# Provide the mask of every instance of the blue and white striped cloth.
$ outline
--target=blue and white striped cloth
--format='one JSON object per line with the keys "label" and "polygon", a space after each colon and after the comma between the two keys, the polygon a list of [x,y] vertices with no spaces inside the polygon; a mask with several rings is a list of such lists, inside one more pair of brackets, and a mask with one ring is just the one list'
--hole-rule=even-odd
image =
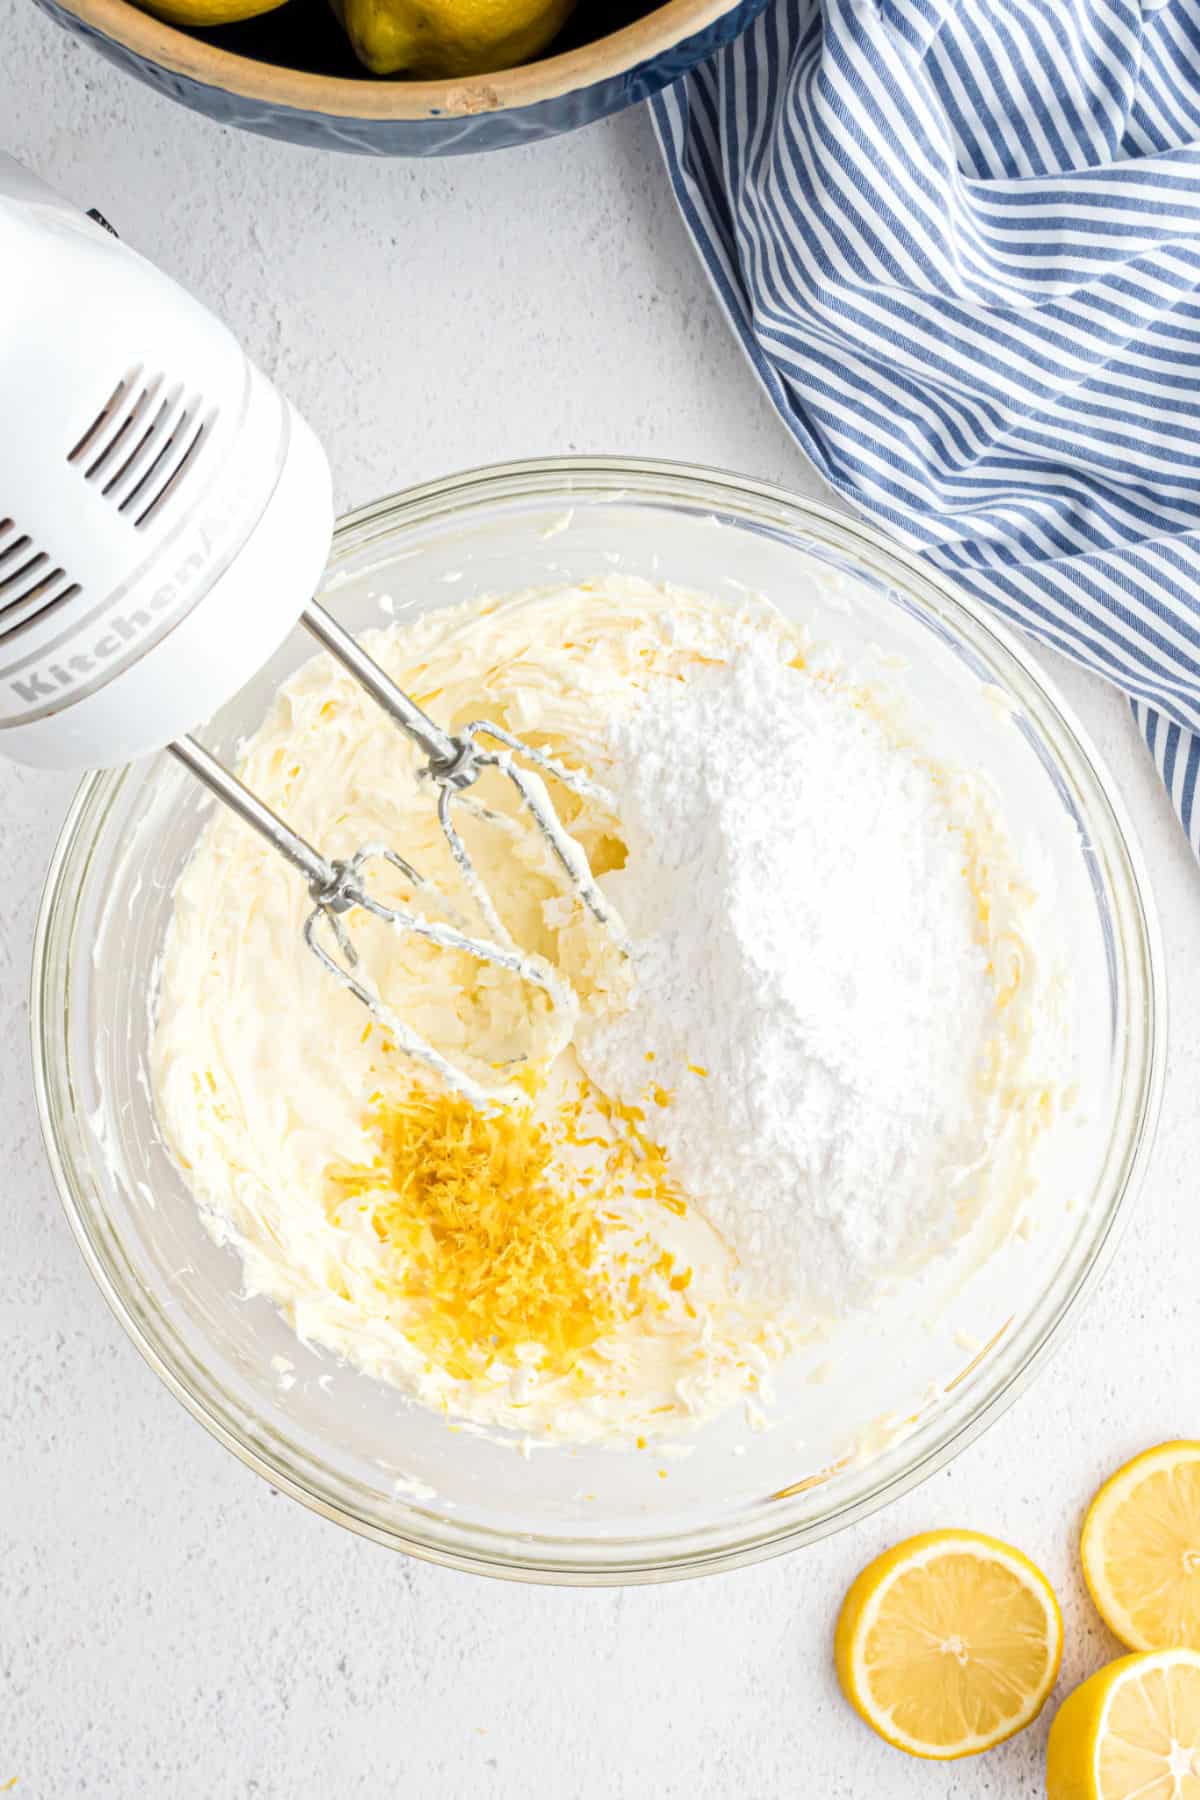
{"label": "blue and white striped cloth", "polygon": [[676,197],[736,331],[783,419],[832,486],[1009,618],[1124,688],[1193,846],[1200,854],[1200,4],[1200,0],[774,0],[745,34],[652,103]]}

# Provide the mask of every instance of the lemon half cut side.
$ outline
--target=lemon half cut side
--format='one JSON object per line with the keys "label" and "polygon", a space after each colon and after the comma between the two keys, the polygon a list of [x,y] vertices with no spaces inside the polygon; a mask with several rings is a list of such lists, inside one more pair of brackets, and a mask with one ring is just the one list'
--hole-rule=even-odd
{"label": "lemon half cut side", "polygon": [[1046,1791],[1049,1800],[1200,1800],[1200,1652],[1182,1648],[1121,1657],[1082,1683],[1062,1705],[1051,1726],[1047,1748]]}
{"label": "lemon half cut side", "polygon": [[1200,1442],[1180,1440],[1159,1445],[1124,1464],[1099,1490],[1086,1516],[1081,1539],[1081,1557],[1085,1579],[1100,1614],[1117,1637],[1131,1649],[1144,1651],[1183,1647],[1200,1650]]}
{"label": "lemon half cut side", "polygon": [[1062,1619],[1053,1590],[1040,1570],[1020,1552],[995,1538],[969,1531],[943,1530],[912,1537],[879,1557],[860,1574],[848,1592],[836,1627],[835,1660],[841,1686],[854,1709],[889,1743],[917,1757],[951,1759],[982,1752],[1021,1730],[1038,1715],[1055,1682],[1062,1652]]}

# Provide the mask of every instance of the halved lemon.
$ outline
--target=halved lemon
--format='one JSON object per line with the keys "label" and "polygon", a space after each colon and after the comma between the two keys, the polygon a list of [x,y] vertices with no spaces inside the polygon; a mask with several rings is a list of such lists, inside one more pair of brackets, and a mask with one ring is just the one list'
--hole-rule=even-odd
{"label": "halved lemon", "polygon": [[842,1689],[861,1717],[892,1745],[923,1758],[950,1759],[978,1753],[1013,1735],[1036,1718],[1054,1684],[1062,1655],[1062,1622],[1055,1595],[1044,1575],[1019,1551],[989,1535],[945,1529],[910,1538],[875,1560],[859,1575],[846,1595],[836,1629],[835,1660]]}
{"label": "halved lemon", "polygon": [[1081,1557],[1085,1579],[1099,1612],[1114,1634],[1131,1649],[1144,1651],[1180,1647],[1200,1648],[1200,1442],[1175,1441],[1147,1451],[1120,1468],[1097,1493],[1086,1516],[1081,1539]]}
{"label": "halved lemon", "polygon": [[1200,1653],[1187,1648],[1124,1656],[1096,1673],[1068,1696],[1053,1721],[1047,1745],[1046,1790],[1050,1800],[1200,1800]]}

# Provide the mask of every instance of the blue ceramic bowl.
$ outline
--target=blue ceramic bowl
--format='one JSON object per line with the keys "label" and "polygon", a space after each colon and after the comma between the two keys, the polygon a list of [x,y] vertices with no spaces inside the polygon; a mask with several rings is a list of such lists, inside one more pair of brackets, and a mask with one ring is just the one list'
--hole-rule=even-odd
{"label": "blue ceramic bowl", "polygon": [[136,78],[216,121],[310,146],[382,156],[420,156],[470,153],[537,141],[597,120],[659,91],[743,30],[767,0],[670,0],[641,17],[629,16],[630,0],[608,4],[595,36],[595,0],[585,1],[551,53],[519,69],[441,82],[375,78],[359,68],[325,0],[300,0],[246,23],[197,34],[167,25],[125,0],[36,0],[47,14]]}

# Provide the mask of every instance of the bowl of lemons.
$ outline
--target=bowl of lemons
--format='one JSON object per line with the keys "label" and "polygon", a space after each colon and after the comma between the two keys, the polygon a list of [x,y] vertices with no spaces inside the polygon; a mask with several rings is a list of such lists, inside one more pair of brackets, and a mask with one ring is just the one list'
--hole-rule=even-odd
{"label": "bowl of lemons", "polygon": [[159,91],[220,122],[310,146],[385,156],[417,156],[471,153],[540,140],[598,119],[655,93],[738,34],[762,9],[766,0],[479,0],[37,0],[46,13],[112,61]]}

